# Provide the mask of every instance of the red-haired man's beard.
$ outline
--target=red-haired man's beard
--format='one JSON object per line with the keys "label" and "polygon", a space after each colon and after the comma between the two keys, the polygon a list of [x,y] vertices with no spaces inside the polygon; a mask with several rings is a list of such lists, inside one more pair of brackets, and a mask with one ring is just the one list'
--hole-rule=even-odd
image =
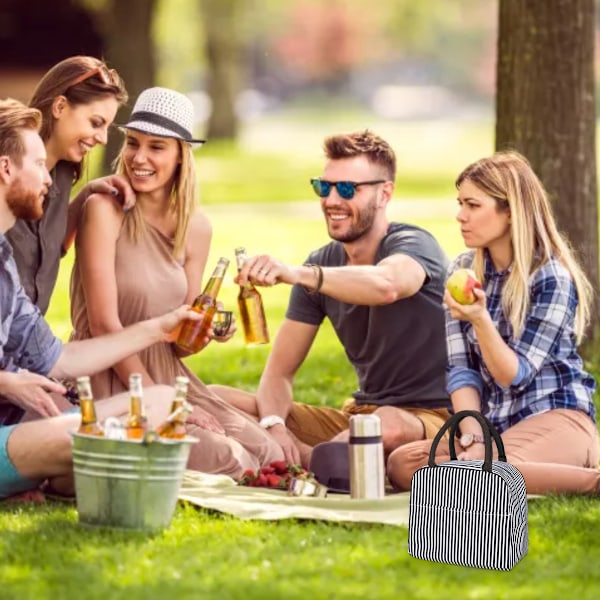
{"label": "red-haired man's beard", "polygon": [[46,192],[45,187],[41,193],[25,186],[19,178],[10,185],[7,191],[6,200],[8,206],[16,219],[31,220],[38,220],[43,216],[42,199]]}

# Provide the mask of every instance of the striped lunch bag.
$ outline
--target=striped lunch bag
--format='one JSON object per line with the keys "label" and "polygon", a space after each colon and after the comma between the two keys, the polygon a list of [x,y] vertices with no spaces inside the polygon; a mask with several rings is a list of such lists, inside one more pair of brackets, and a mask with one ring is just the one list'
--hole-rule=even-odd
{"label": "striped lunch bag", "polygon": [[[512,465],[507,463],[503,443],[494,426],[479,412],[462,410],[449,419],[437,434],[432,444],[428,465],[416,471],[411,482],[408,550],[412,557],[438,562],[489,569],[510,570],[528,552],[527,494],[522,474]],[[480,423],[484,433],[485,460],[457,460],[454,444],[459,422],[466,417],[475,417]],[[449,446],[451,461],[435,464],[435,453],[442,436],[451,427]],[[498,449],[498,461],[492,461],[492,435]]]}

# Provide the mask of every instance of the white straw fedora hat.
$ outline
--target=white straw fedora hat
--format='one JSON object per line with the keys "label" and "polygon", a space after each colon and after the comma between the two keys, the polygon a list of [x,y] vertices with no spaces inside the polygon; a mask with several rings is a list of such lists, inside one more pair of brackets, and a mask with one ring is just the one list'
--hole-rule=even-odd
{"label": "white straw fedora hat", "polygon": [[189,98],[182,94],[173,90],[161,87],[153,87],[145,90],[138,96],[128,122],[119,127],[131,129],[147,134],[163,137],[168,137],[180,139],[190,143],[203,144],[205,140],[192,138],[192,130],[194,118],[193,104]]}

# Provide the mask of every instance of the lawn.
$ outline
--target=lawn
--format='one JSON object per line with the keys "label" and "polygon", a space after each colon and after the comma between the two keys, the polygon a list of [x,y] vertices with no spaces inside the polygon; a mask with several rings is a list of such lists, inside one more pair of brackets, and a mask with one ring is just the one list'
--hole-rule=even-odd
{"label": "lawn", "polygon": [[[260,522],[244,521],[189,506],[178,506],[171,528],[155,536],[79,527],[75,508],[59,504],[31,507],[0,504],[0,575],[2,599],[89,598],[107,599],[212,598],[226,599],[299,598],[373,598],[466,599],[597,598],[600,587],[600,500],[587,498],[548,498],[530,503],[530,554],[509,573],[483,571],[417,561],[407,555],[407,529],[402,527],[297,521]],[[272,138],[268,144],[254,127],[245,133],[241,150],[214,145],[198,151],[204,206],[213,223],[214,233],[209,270],[223,254],[233,259],[233,248],[245,244],[250,253],[269,252],[287,262],[301,263],[310,249],[328,241],[316,200],[312,196],[306,180],[320,171],[320,140],[329,132],[306,119],[287,137],[278,122],[263,123],[264,135]],[[455,203],[452,177],[465,161],[489,152],[489,136],[482,134],[483,128],[460,132],[462,150],[436,149],[435,133],[448,140],[448,126],[436,124],[420,134],[414,126],[373,124],[373,128],[406,150],[399,157],[400,169],[396,197],[389,214],[426,227],[436,235],[449,255],[455,255],[463,247],[452,217]],[[355,378],[329,326],[325,326],[295,382],[296,399],[317,404],[334,404],[354,390]],[[244,348],[240,332],[226,345],[214,344],[188,362],[204,381],[224,383],[254,389],[270,348]],[[68,337],[68,278],[70,259],[66,257],[49,316],[57,334]],[[272,336],[283,318],[289,290],[280,286],[262,291]],[[221,296],[226,305],[235,308],[236,288],[231,266]],[[332,131],[354,128],[352,120],[329,124]],[[445,155],[444,169],[430,168]],[[407,140],[416,140],[412,155]]]}

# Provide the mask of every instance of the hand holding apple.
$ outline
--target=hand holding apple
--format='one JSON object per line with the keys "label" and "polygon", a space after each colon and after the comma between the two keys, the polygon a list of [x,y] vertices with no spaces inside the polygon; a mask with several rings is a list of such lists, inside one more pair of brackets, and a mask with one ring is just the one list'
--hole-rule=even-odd
{"label": "hand holding apple", "polygon": [[446,288],[454,299],[459,303],[463,305],[473,304],[477,299],[473,291],[476,287],[481,290],[482,286],[473,270],[466,268],[459,268],[451,274],[446,283]]}

